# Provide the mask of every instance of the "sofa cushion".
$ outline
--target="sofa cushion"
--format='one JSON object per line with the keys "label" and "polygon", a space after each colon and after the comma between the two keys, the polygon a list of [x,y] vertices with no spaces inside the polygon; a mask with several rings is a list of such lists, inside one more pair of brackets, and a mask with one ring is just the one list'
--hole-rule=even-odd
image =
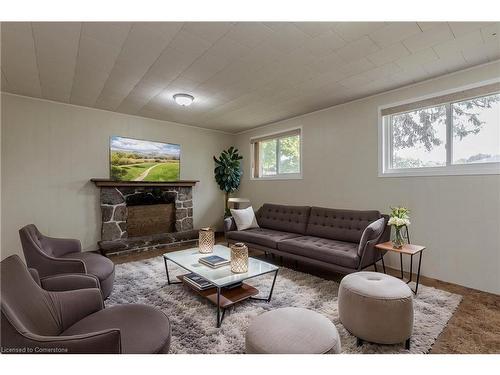
{"label": "sofa cushion", "polygon": [[303,234],[305,234],[310,210],[310,207],[306,206],[296,206],[269,204],[264,204],[259,210],[257,214],[257,221],[260,227],[281,231]]}
{"label": "sofa cushion", "polygon": [[359,263],[359,258],[357,254],[358,245],[354,243],[334,240],[311,236],[302,236],[296,238],[283,240],[278,243],[278,250],[289,253],[329,263],[351,268],[356,268]]}
{"label": "sofa cushion", "polygon": [[248,230],[240,231],[231,231],[226,233],[226,238],[232,240],[248,243],[253,243],[264,246],[270,248],[276,249],[279,241],[296,237],[299,237],[300,235],[293,233],[284,232],[263,228],[253,228]]}
{"label": "sofa cushion", "polygon": [[309,217],[306,233],[308,235],[348,242],[359,243],[363,232],[368,225],[381,217],[380,212],[375,210],[367,211],[333,209],[317,207],[312,207]]}
{"label": "sofa cushion", "polygon": [[254,228],[258,228],[259,226],[257,223],[254,211],[252,206],[244,209],[229,209],[236,225],[238,231]]}

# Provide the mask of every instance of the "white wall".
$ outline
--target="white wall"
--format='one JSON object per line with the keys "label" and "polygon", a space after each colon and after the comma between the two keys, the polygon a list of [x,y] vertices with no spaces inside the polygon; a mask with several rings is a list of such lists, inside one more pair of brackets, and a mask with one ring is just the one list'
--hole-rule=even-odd
{"label": "white wall", "polygon": [[193,190],[194,208],[194,226],[221,225],[223,213],[224,199],[213,178],[213,156],[232,144],[233,136],[224,133],[196,128],[174,123],[154,120],[7,94],[2,94],[1,141],[1,166],[2,170],[1,259],[13,253],[22,254],[17,230],[28,223],[35,223],[42,232],[51,236],[62,236],[81,239],[84,250],[95,250],[100,236],[101,219],[98,199],[100,190],[88,180],[93,177],[109,177],[109,136],[116,135],[181,144],[181,179],[201,180]]}
{"label": "white wall", "polygon": [[[429,248],[423,256],[422,275],[500,294],[500,175],[378,178],[378,162],[377,111],[379,106],[417,97],[500,76],[500,62],[432,80],[421,84],[323,110],[237,135],[236,145],[243,153],[245,174],[238,196],[250,198],[254,207],[258,207],[265,202],[314,205],[338,208],[373,209],[388,212],[389,206],[400,204],[410,207],[412,217],[411,236],[412,242],[425,245]],[[298,126],[303,126],[303,180],[250,181],[250,138]],[[393,257],[389,261],[394,265],[398,264]]]}

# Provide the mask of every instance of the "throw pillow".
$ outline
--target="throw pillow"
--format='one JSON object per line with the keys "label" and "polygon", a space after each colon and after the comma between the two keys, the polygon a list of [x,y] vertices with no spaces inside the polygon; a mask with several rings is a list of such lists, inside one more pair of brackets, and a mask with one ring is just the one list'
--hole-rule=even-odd
{"label": "throw pillow", "polygon": [[250,207],[243,209],[230,209],[231,214],[236,224],[238,231],[254,228],[258,228],[259,226],[256,220],[255,214],[251,205]]}

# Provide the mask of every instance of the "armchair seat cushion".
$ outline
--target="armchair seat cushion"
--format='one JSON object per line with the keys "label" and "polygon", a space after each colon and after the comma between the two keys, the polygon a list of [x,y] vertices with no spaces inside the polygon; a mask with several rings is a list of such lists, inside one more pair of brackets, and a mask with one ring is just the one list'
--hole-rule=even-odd
{"label": "armchair seat cushion", "polygon": [[296,237],[300,237],[300,234],[291,233],[274,230],[270,229],[262,228],[253,228],[248,230],[238,231],[231,231],[226,233],[227,239],[248,243],[252,243],[260,245],[267,247],[276,249],[278,242],[287,239],[295,238]]}
{"label": "armchair seat cushion", "polygon": [[169,320],[165,314],[159,310],[151,306],[136,304],[131,305],[118,305],[103,309],[84,318],[73,325],[60,334],[63,336],[70,336],[110,329],[119,329],[121,334],[121,345],[122,353],[126,354],[157,353],[167,353],[170,345],[171,329]]}
{"label": "armchair seat cushion", "polygon": [[114,263],[109,259],[99,254],[94,253],[90,252],[81,252],[79,253],[72,253],[66,254],[61,258],[70,259],[78,259],[83,261],[86,267],[88,273],[94,275],[99,279],[104,298],[108,297],[111,292],[113,284],[114,278]]}
{"label": "armchair seat cushion", "polygon": [[324,262],[338,265],[350,268],[356,268],[359,263],[359,257],[357,253],[358,248],[358,244],[311,236],[303,236],[284,240],[278,243],[278,249],[284,252],[309,258]]}

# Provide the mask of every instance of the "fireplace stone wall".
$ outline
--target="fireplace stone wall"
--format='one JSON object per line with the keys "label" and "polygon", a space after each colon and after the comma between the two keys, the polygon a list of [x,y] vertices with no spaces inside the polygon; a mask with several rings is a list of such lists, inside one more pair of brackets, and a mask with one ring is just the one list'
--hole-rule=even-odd
{"label": "fireplace stone wall", "polygon": [[[102,218],[101,240],[99,246],[103,252],[114,252],[128,250],[137,250],[157,247],[167,243],[174,243],[189,240],[194,236],[193,223],[192,187],[155,187],[139,186],[137,187],[100,187],[100,203]],[[171,233],[164,233],[156,235],[140,237],[129,237],[127,230],[128,207],[127,202],[137,202],[140,197],[141,201],[150,197],[152,205],[154,201],[175,203],[175,231]]]}

